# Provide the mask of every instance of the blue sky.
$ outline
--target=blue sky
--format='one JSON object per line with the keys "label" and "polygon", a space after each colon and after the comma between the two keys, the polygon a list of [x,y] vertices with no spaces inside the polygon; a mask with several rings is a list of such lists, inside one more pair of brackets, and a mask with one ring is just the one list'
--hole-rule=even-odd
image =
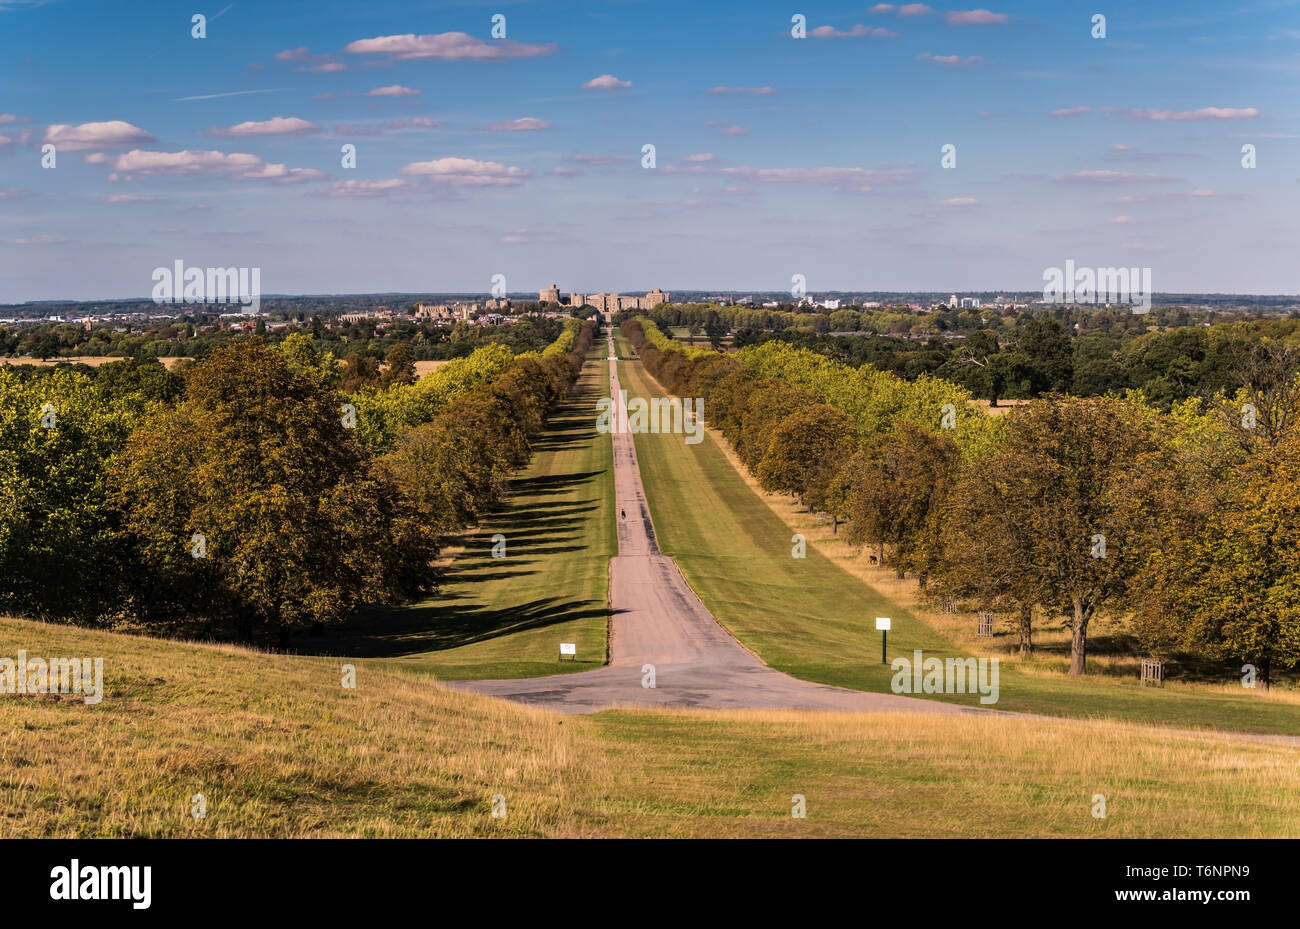
{"label": "blue sky", "polygon": [[[108,3],[0,0],[0,302],[148,296],[155,266],[260,266],[264,293],[486,291],[497,273],[517,292],[558,281],[562,290],[788,289],[792,274],[805,274],[809,290],[1040,290],[1045,267],[1149,266],[1157,292],[1295,293],[1300,155],[1300,0],[1106,2],[997,2],[982,6],[735,2],[463,3],[327,2]],[[41,168],[41,145],[55,144],[57,167]],[[191,37],[193,13],[206,15],[206,39]],[[356,168],[342,168],[340,147],[356,145]],[[956,146],[956,168],[940,167],[942,145]],[[1093,14],[1106,15],[1106,39],[1091,37]],[[1256,146],[1257,168],[1242,168],[1242,145]],[[791,36],[793,14],[806,16],[807,38]],[[642,145],[655,145],[656,167],[642,168]],[[491,37],[495,13],[505,15],[506,39]]]}

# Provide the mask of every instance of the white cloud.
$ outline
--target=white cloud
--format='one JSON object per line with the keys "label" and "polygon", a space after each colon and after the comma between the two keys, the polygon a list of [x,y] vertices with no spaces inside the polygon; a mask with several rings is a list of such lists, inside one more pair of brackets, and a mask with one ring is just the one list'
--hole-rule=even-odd
{"label": "white cloud", "polygon": [[989,10],[980,8],[968,11],[951,11],[946,14],[946,22],[950,25],[989,24],[1005,24],[1009,18],[1007,14],[989,12]]}
{"label": "white cloud", "polygon": [[632,82],[621,80],[611,74],[603,74],[589,81],[582,85],[584,89],[591,89],[608,90],[628,87],[632,86]]}
{"label": "white cloud", "polygon": [[138,127],[122,121],[89,122],[75,126],[64,124],[53,124],[47,127],[43,142],[55,144],[60,149],[75,151],[97,148],[115,148],[157,141],[153,136]]}
{"label": "white cloud", "polygon": [[903,16],[917,16],[926,15],[933,12],[933,9],[927,5],[920,3],[904,4],[899,9],[899,14]]}
{"label": "white cloud", "polygon": [[143,151],[139,149],[111,157],[103,153],[93,153],[84,157],[87,163],[109,165],[114,173],[109,179],[114,179],[120,174],[149,176],[154,175],[178,175],[185,176],[208,175],[226,176],[237,179],[268,179],[283,183],[325,179],[329,176],[324,172],[312,169],[288,168],[283,164],[268,164],[257,156],[245,153],[223,153],[219,151],[186,150],[175,152]]}
{"label": "white cloud", "polygon": [[526,117],[489,125],[482,127],[485,131],[536,131],[552,128],[552,124],[537,118]]}
{"label": "white cloud", "polygon": [[1068,107],[1051,111],[1050,116],[1055,117],[1070,117],[1085,114],[1091,112],[1091,107],[1085,106]]}
{"label": "white cloud", "polygon": [[521,43],[510,40],[485,41],[462,32],[418,35],[413,34],[391,35],[353,41],[344,47],[344,51],[353,54],[383,54],[394,60],[431,59],[452,60],[499,60],[552,54],[556,46]]}
{"label": "white cloud", "polygon": [[390,85],[388,86],[375,88],[367,92],[364,96],[377,97],[398,97],[415,96],[423,93],[419,90],[414,89],[401,85]]}
{"label": "white cloud", "polygon": [[209,130],[211,135],[238,137],[243,136],[252,136],[298,134],[308,134],[321,131],[318,125],[296,117],[277,117],[264,121],[247,121],[227,128]]}
{"label": "white cloud", "polygon": [[438,182],[457,187],[518,186],[527,178],[531,176],[529,172],[514,166],[507,166],[499,163],[455,157],[448,157],[431,161],[410,163],[403,167],[399,173],[406,175],[427,176]]}
{"label": "white cloud", "polygon": [[978,205],[981,202],[976,199],[968,197],[955,197],[939,201],[939,205],[951,207],[962,207]]}

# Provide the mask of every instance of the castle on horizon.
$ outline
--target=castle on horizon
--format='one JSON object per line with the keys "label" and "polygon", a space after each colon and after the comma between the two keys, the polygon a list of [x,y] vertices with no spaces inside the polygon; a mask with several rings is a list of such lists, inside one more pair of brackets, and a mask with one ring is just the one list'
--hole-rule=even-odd
{"label": "castle on horizon", "polygon": [[558,285],[554,284],[539,291],[539,302],[545,304],[553,304],[575,308],[588,305],[605,314],[612,314],[624,310],[651,310],[659,305],[670,301],[670,295],[657,288],[642,296],[622,296],[617,293],[605,293],[589,294],[571,293],[567,303],[562,302]]}

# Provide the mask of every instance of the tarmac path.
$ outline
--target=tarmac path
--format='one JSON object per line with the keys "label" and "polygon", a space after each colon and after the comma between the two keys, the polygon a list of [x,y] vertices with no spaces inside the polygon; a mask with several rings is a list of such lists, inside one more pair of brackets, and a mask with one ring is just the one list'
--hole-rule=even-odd
{"label": "tarmac path", "polygon": [[[674,560],[660,553],[639,472],[633,435],[615,429],[612,434],[616,509],[620,514],[618,529],[619,554],[610,561],[610,664],[589,672],[520,679],[448,682],[448,686],[565,712],[586,713],[615,707],[782,708],[816,710],[978,713],[991,711],[896,695],[857,691],[799,680],[766,666],[718,623],[687,584]],[[609,337],[609,397],[618,398],[620,389],[613,337]],[[652,672],[655,686],[647,686]]]}

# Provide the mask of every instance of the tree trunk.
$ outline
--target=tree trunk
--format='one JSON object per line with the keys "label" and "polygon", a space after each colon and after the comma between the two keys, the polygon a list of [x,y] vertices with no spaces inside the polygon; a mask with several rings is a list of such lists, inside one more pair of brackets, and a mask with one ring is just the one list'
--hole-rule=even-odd
{"label": "tree trunk", "polygon": [[1084,605],[1081,599],[1076,597],[1073,602],[1072,633],[1070,675],[1081,675],[1085,674],[1086,656],[1086,629],[1090,612]]}
{"label": "tree trunk", "polygon": [[278,633],[279,647],[285,650],[289,649],[291,633],[290,627],[281,621],[278,628]]}
{"label": "tree trunk", "polygon": [[1020,609],[1019,622],[1020,641],[1019,650],[1021,654],[1029,654],[1033,652],[1032,633],[1032,605],[1022,605]]}
{"label": "tree trunk", "polygon": [[837,536],[838,526],[838,516],[833,515],[832,520],[832,532],[833,536]]}
{"label": "tree trunk", "polygon": [[877,564],[882,567],[884,566],[884,546],[882,541],[877,544]]}
{"label": "tree trunk", "polygon": [[1259,661],[1259,676],[1262,681],[1266,691],[1271,690],[1271,661],[1269,657],[1262,657]]}

